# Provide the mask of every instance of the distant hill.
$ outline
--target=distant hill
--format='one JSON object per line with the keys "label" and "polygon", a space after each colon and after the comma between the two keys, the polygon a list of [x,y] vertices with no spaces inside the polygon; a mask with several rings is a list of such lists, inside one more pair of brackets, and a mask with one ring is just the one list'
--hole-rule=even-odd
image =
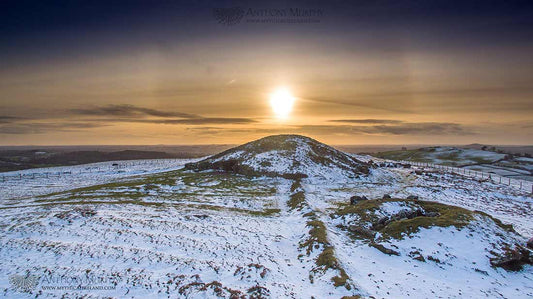
{"label": "distant hill", "polygon": [[453,147],[448,147],[441,146],[437,147],[427,147],[410,150],[388,151],[375,154],[377,157],[395,160],[406,160],[420,162],[425,162],[446,165],[460,166],[491,163],[504,159],[506,155],[502,153],[472,149],[464,149]]}
{"label": "distant hill", "polygon": [[153,159],[177,158],[177,155],[163,152],[149,151],[126,150],[114,152],[88,151],[60,152],[49,152],[42,150],[31,150],[29,151],[4,151],[0,157],[0,171],[10,171],[33,168],[39,167],[60,166],[83,164],[107,161],[124,160]]}
{"label": "distant hill", "polygon": [[215,154],[234,146],[226,144],[216,144],[212,145],[95,145],[73,146],[0,146],[0,172],[11,171],[34,168],[56,166],[62,166],[118,160],[155,159],[160,159],[173,158],[180,159],[199,158]]}
{"label": "distant hill", "polygon": [[403,160],[436,164],[467,168],[472,170],[481,171],[488,173],[494,173],[503,176],[529,180],[533,180],[533,158],[525,151],[527,147],[512,147],[518,154],[514,154],[495,147],[478,144],[472,144],[461,148],[445,146],[431,147],[426,147],[415,149],[390,151],[380,152],[372,155],[380,158],[394,160]]}
{"label": "distant hill", "polygon": [[472,144],[461,146],[458,148],[470,149],[485,150],[502,153],[508,154],[521,155],[533,155],[533,146],[507,145],[488,145],[480,144],[474,143],[476,144]]}

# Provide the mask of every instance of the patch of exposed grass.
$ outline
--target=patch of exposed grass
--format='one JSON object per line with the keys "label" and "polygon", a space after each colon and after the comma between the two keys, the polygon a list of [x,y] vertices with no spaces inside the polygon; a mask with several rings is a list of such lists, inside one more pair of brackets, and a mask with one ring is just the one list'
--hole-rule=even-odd
{"label": "patch of exposed grass", "polygon": [[306,217],[310,218],[306,225],[311,228],[309,232],[309,238],[302,243],[300,243],[300,248],[306,248],[307,255],[309,256],[314,249],[318,249],[322,247],[322,251],[318,256],[315,261],[317,268],[310,273],[309,277],[311,282],[313,281],[313,273],[319,269],[325,272],[329,269],[336,270],[338,271],[338,275],[332,278],[335,287],[344,286],[348,291],[353,287],[347,282],[349,278],[344,269],[340,265],[334,253],[334,249],[327,240],[327,233],[326,228],[323,222],[317,219],[314,212],[308,212]]}
{"label": "patch of exposed grass", "polygon": [[176,185],[176,181],[181,181],[192,187],[182,189],[177,192],[164,191],[157,193],[157,199],[172,201],[187,200],[196,201],[199,195],[203,198],[216,197],[222,194],[241,195],[244,199],[248,198],[253,199],[263,196],[271,196],[277,192],[276,188],[266,184],[259,184],[239,176],[226,174],[210,173],[191,173],[180,170],[134,178],[127,181],[115,182],[68,190],[40,196],[36,197],[35,203],[64,202],[75,201],[81,203],[85,201],[94,201],[100,199],[109,201],[134,200],[136,201],[145,198],[153,197],[150,192],[157,191],[163,186],[169,186]]}
{"label": "patch of exposed grass", "polygon": [[347,282],[349,278],[344,269],[340,268],[339,271],[339,275],[332,278],[333,283],[334,281],[334,286],[337,287],[341,286],[345,286],[346,289],[349,290],[352,288],[350,284],[348,283]]}
{"label": "patch of exposed grass", "polygon": [[296,179],[298,180],[294,180],[292,184],[291,183],[290,192],[294,192],[298,189],[302,188],[301,181],[302,180]]}
{"label": "patch of exposed grass", "polygon": [[318,248],[322,245],[325,246],[329,246],[329,242],[327,240],[327,235],[326,228],[323,222],[319,220],[311,220],[307,222],[307,226],[311,228],[309,232],[309,238],[304,242],[300,244],[300,247],[305,248],[308,256],[312,252],[313,248]]}
{"label": "patch of exposed grass", "polygon": [[458,162],[460,161],[459,153],[458,151],[455,151],[451,152],[447,152],[437,155],[437,158],[441,160],[444,160]]}
{"label": "patch of exposed grass", "polygon": [[359,201],[356,205],[352,205],[348,203],[339,203],[339,210],[332,214],[333,217],[341,216],[353,214],[357,214],[362,221],[367,222],[371,222],[377,220],[378,217],[374,215],[374,211],[378,210],[383,202],[392,201],[396,200],[385,199],[383,200],[379,199],[374,200],[369,200]]}
{"label": "patch of exposed grass", "polygon": [[294,210],[295,209],[301,210],[302,209],[305,202],[305,196],[303,191],[299,191],[291,195],[289,200],[287,203],[290,208]]}
{"label": "patch of exposed grass", "polygon": [[345,271],[340,265],[335,255],[334,248],[328,245],[329,246],[325,247],[316,260],[316,265],[324,271],[331,269],[338,271],[338,275],[331,278],[333,282],[335,287],[344,286],[348,291],[353,287],[348,283],[349,277]]}
{"label": "patch of exposed grass", "polygon": [[380,231],[382,235],[398,239],[401,239],[404,234],[409,235],[418,232],[420,228],[428,228],[436,226],[443,227],[455,226],[456,228],[460,229],[469,224],[474,219],[471,211],[459,207],[432,202],[423,202],[417,201],[423,207],[426,212],[436,212],[441,215],[434,217],[424,217],[424,216],[395,221],[386,226]]}
{"label": "patch of exposed grass", "polygon": [[338,261],[334,254],[334,250],[333,247],[326,247],[320,254],[317,258],[316,261],[316,265],[319,266],[324,267],[324,269],[337,269],[338,267]]}
{"label": "patch of exposed grass", "polygon": [[479,214],[488,218],[495,222],[498,226],[508,232],[513,233],[517,233],[514,228],[511,224],[506,224],[502,223],[502,221],[484,212],[476,210],[475,213]]}
{"label": "patch of exposed grass", "polygon": [[11,209],[35,207],[46,207],[66,205],[71,205],[75,206],[84,205],[126,205],[130,204],[151,207],[155,207],[180,208],[184,209],[189,208],[205,210],[234,212],[246,214],[253,216],[259,216],[263,217],[275,215],[281,211],[280,209],[269,208],[262,210],[251,210],[239,208],[214,205],[200,204],[182,203],[178,203],[155,201],[131,200],[115,200],[111,201],[105,200],[88,200],[86,201],[68,201],[50,202],[33,205],[29,205],[9,207],[0,207],[0,210],[7,209]]}
{"label": "patch of exposed grass", "polygon": [[405,150],[389,151],[381,152],[374,154],[374,156],[385,159],[396,160],[405,160],[419,162],[432,162],[433,160],[427,157],[427,151],[423,149],[417,149],[415,150]]}
{"label": "patch of exposed grass", "polygon": [[481,157],[469,157],[469,159],[473,161],[477,164],[489,164],[493,162],[492,160],[487,158]]}
{"label": "patch of exposed grass", "polygon": [[248,213],[257,216],[272,216],[272,215],[280,213],[282,211],[279,209],[266,209],[262,211],[254,211],[248,210]]}
{"label": "patch of exposed grass", "polygon": [[431,217],[421,216],[410,219],[404,219],[392,222],[379,230],[383,239],[391,238],[402,239],[405,235],[409,235],[418,232],[420,228],[428,228],[436,226],[443,227],[453,226],[460,229],[467,225],[474,220],[473,212],[463,208],[439,203],[435,202],[403,199],[378,199],[374,200],[362,201],[355,205],[347,205],[332,215],[335,217],[352,214],[358,215],[360,224],[369,224],[378,220],[379,216],[374,213],[384,202],[405,202],[406,206],[421,207],[426,213],[431,212],[436,212],[439,216]]}
{"label": "patch of exposed grass", "polygon": [[150,175],[149,176],[135,177],[131,178],[125,181],[121,181],[79,188],[71,189],[67,191],[56,192],[38,196],[38,198],[46,198],[54,196],[58,196],[68,194],[75,194],[95,192],[101,192],[110,191],[122,188],[139,189],[144,186],[153,187],[157,185],[175,185],[177,179],[183,171],[179,170],[175,170],[173,171],[166,172]]}

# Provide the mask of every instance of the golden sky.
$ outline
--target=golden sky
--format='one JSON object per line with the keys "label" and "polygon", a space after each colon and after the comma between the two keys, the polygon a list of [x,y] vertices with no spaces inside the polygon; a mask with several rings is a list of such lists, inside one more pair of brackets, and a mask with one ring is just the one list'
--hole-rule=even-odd
{"label": "golden sky", "polygon": [[[498,41],[486,38],[488,29],[501,24],[466,23],[467,33],[454,36],[448,23],[428,26],[407,24],[399,29],[392,24],[375,26],[366,18],[361,28],[353,29],[352,21],[333,17],[341,8],[327,7],[319,24],[239,24],[232,26],[221,25],[211,18],[209,7],[200,7],[196,12],[202,21],[181,21],[171,30],[150,34],[151,30],[171,27],[166,23],[153,26],[153,21],[120,31],[108,29],[109,24],[68,26],[61,23],[42,33],[37,29],[20,32],[16,30],[2,39],[0,71],[0,145],[160,144],[191,144],[240,143],[271,134],[288,133],[302,134],[333,144],[465,144],[474,142],[492,144],[531,144],[533,133],[533,44],[519,35]],[[294,104],[287,118],[278,119],[270,104],[270,95],[283,86],[294,98]],[[493,33],[505,36],[505,31]]]}

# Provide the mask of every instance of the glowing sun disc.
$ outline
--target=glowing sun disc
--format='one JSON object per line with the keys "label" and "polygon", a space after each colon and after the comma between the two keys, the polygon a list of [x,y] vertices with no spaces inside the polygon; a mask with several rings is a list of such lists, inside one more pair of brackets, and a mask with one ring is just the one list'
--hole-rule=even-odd
{"label": "glowing sun disc", "polygon": [[295,99],[291,94],[289,90],[285,88],[279,88],[273,92],[270,96],[270,104],[273,111],[277,118],[283,119],[287,118],[291,111],[294,103]]}

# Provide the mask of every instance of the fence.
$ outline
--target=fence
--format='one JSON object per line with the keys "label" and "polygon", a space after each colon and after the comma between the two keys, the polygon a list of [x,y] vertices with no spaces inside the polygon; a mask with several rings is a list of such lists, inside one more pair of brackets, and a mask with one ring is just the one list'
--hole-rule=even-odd
{"label": "fence", "polygon": [[7,173],[1,176],[0,182],[5,182],[11,180],[36,179],[37,178],[51,178],[55,177],[59,178],[74,174],[101,173],[109,171],[115,171],[137,166],[137,167],[149,165],[151,168],[155,168],[169,165],[169,162],[164,159],[158,160],[153,160],[147,159],[149,160],[120,161],[102,162],[98,162],[99,165],[95,166],[78,165],[66,166],[64,167],[74,168],[67,171],[47,171],[33,172],[30,170],[22,170],[15,174],[11,174]]}
{"label": "fence", "polygon": [[474,178],[478,178],[482,180],[496,184],[502,184],[510,186],[519,189],[519,190],[530,191],[533,196],[533,182],[521,179],[516,179],[504,176],[499,175],[494,173],[489,173],[465,168],[461,168],[442,165],[435,164],[431,163],[408,161],[404,160],[400,160],[399,163],[409,164],[413,166],[431,168],[451,173],[452,174],[461,175]]}

